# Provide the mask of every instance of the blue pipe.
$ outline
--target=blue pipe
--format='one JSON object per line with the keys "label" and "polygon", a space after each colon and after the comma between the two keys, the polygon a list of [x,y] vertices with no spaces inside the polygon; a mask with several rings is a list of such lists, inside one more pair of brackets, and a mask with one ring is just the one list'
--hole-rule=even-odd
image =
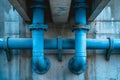
{"label": "blue pipe", "polygon": [[[86,69],[86,34],[87,30],[82,28],[78,28],[74,30],[75,32],[75,56],[74,57],[70,59],[69,64],[68,66],[70,71],[75,74],[79,74],[85,71]],[[75,23],[76,25],[83,24],[81,25],[86,25],[86,8],[82,6],[83,7],[79,6],[76,8],[75,9]],[[85,3],[86,0],[75,0],[76,3],[81,5],[82,2],[82,4]]]}
{"label": "blue pipe", "polygon": [[[11,49],[31,49],[33,46],[32,47],[33,43],[31,38],[9,38],[7,42],[6,43],[8,44],[8,48]],[[108,39],[87,39],[86,42],[87,49],[109,49],[110,45],[110,43]],[[44,48],[47,49],[57,49],[58,47],[58,42],[57,40],[59,39],[55,38],[50,38],[52,39],[45,39],[44,44]],[[62,43],[65,45],[62,45],[62,48],[65,49],[75,49],[75,39],[69,38],[63,38]],[[114,46],[113,44],[114,48],[115,49],[120,49],[120,39],[114,39]],[[4,38],[0,38],[0,49],[4,49],[5,47],[5,42]],[[79,43],[78,46],[80,46]]]}
{"label": "blue pipe", "polygon": [[[33,45],[32,49],[33,47],[32,54],[33,52],[32,56],[33,58],[32,59],[32,63],[33,61],[32,67],[35,72],[39,74],[43,74],[47,72],[49,70],[50,64],[49,60],[48,59],[44,57],[44,25],[43,27],[44,23],[44,11],[43,6],[39,5],[41,4],[37,4],[33,6],[34,10],[33,8],[33,23],[31,27],[30,28],[32,31],[32,35]],[[38,2],[42,2],[45,0],[33,0]]]}

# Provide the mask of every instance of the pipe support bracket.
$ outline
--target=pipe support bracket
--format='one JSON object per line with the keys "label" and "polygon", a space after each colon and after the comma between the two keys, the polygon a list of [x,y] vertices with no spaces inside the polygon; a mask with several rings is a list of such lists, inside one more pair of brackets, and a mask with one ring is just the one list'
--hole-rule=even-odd
{"label": "pipe support bracket", "polygon": [[11,59],[11,52],[8,46],[8,43],[9,37],[5,37],[4,40],[4,51],[6,52],[7,60],[10,61]]}
{"label": "pipe support bracket", "polygon": [[109,49],[107,49],[107,50],[105,58],[108,62],[110,59],[111,54],[114,49],[114,39],[109,37],[108,39],[109,41]]}

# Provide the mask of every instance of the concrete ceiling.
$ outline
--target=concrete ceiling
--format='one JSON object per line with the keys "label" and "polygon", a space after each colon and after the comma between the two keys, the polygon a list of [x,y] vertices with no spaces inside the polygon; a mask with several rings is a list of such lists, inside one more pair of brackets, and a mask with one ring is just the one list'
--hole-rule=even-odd
{"label": "concrete ceiling", "polygon": [[52,17],[54,23],[66,23],[68,20],[70,8],[71,2],[71,0],[50,0],[50,5]]}
{"label": "concrete ceiling", "polygon": [[[64,23],[68,22],[68,17],[69,19],[73,17],[73,14],[70,15],[72,16],[69,16],[70,10],[71,9],[72,14],[73,12],[71,8],[71,4],[73,5],[74,4],[70,2],[74,2],[71,0],[48,0],[48,1],[46,0],[45,3],[48,7],[46,10],[45,18],[46,22],[62,23]],[[23,18],[24,20],[29,22],[30,21],[31,23],[32,19],[32,12],[30,8],[31,3],[32,5],[32,0],[9,0],[10,2],[18,12]],[[92,22],[104,8],[111,0],[87,0],[89,7],[87,13],[88,11],[88,15],[87,17],[88,21]]]}

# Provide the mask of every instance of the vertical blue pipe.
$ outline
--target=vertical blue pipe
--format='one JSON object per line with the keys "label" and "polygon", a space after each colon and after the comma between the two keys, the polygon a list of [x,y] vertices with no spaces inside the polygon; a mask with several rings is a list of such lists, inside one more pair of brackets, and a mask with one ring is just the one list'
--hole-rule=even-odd
{"label": "vertical blue pipe", "polygon": [[[44,31],[43,27],[40,26],[43,25],[44,25],[44,9],[43,8],[38,6],[40,4],[36,5],[35,6],[33,10],[33,24],[39,24],[39,26],[33,26],[32,32],[33,46],[33,53],[32,51],[33,55],[32,53],[33,59],[32,57],[33,63],[33,69],[36,73],[43,74],[47,72],[49,68],[49,60],[48,59],[44,57]],[[36,1],[43,2],[43,0],[34,0]]]}
{"label": "vertical blue pipe", "polygon": [[[78,73],[79,74],[83,72],[86,68],[86,30],[82,29],[79,29],[75,31],[75,64],[74,65],[76,66],[74,66]],[[75,11],[75,24],[82,24],[86,25],[86,8],[77,8]],[[86,1],[84,0],[76,0],[76,2],[83,3]]]}
{"label": "vertical blue pipe", "polygon": [[[33,56],[32,54],[33,58],[33,62],[36,62],[34,63],[39,62],[40,64],[42,69],[45,65],[44,62],[44,48],[43,50],[44,46],[44,43],[43,45],[44,41],[44,30],[38,29],[40,30],[32,30],[32,34],[33,44]],[[33,18],[33,22],[34,24],[41,23],[39,24],[44,24],[44,17],[43,19],[44,15],[43,10],[42,10],[38,8],[36,8],[35,10],[34,8]]]}
{"label": "vertical blue pipe", "polygon": [[[86,32],[87,30],[80,28],[79,28],[75,30],[75,55],[71,60],[70,58],[69,64],[69,68],[71,72],[75,74],[79,74],[85,71],[86,67]],[[79,7],[75,9],[75,24],[77,25],[81,24],[86,25],[86,8],[82,7]],[[75,0],[76,2],[80,4],[81,3],[85,3],[85,0]]]}

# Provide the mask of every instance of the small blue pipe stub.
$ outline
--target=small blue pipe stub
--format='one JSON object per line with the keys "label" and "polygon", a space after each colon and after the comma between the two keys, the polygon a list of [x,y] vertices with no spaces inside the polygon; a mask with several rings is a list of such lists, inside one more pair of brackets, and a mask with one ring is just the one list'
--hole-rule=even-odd
{"label": "small blue pipe stub", "polygon": [[9,48],[8,43],[9,37],[5,37],[4,40],[4,51],[6,52],[7,60],[10,61],[11,61],[12,58],[10,49]]}
{"label": "small blue pipe stub", "polygon": [[109,42],[109,50],[108,48],[105,56],[105,58],[108,62],[110,59],[110,55],[111,57],[112,50],[114,50],[114,39],[112,38],[108,38]]}

